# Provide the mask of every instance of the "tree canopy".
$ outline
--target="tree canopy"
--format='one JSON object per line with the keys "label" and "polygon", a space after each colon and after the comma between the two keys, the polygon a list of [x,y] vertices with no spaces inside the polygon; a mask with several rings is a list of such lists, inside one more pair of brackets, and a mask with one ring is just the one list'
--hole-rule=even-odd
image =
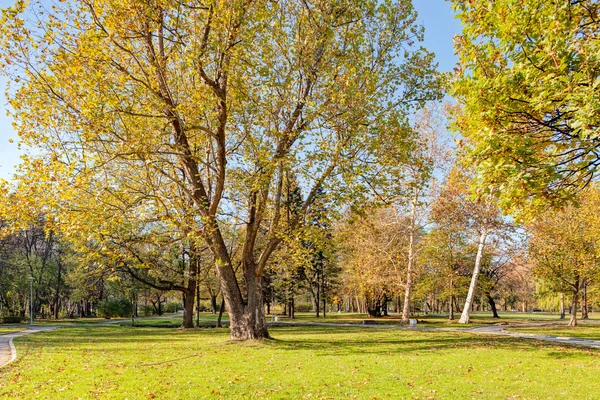
{"label": "tree canopy", "polygon": [[470,156],[478,168],[480,189],[497,194],[504,210],[528,217],[541,207],[560,204],[573,197],[574,193],[595,178],[600,161],[598,131],[600,120],[599,74],[600,64],[598,2],[593,0],[504,0],[485,2],[454,0],[454,7],[464,26],[463,34],[456,39],[455,46],[460,58],[459,69],[453,92],[462,107],[456,118],[455,129],[468,139],[467,144]]}

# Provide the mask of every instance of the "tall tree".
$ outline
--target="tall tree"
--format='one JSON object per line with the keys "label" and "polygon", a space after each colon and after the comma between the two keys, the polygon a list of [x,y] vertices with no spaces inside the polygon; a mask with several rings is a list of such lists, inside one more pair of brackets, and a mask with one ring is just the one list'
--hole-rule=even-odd
{"label": "tall tree", "polygon": [[597,229],[598,219],[600,212],[600,191],[595,185],[582,192],[579,198],[580,207],[570,206],[560,212],[550,211],[545,213],[530,225],[531,237],[529,245],[529,250],[535,264],[535,272],[541,277],[553,283],[559,288],[568,288],[571,293],[571,314],[569,325],[573,326],[577,325],[577,312],[580,297],[584,282],[597,276],[599,270],[598,259],[598,248],[599,238]]}
{"label": "tall tree", "polygon": [[[292,168],[306,188],[306,197],[291,230],[301,226],[319,187],[368,174],[369,162],[381,141],[398,143],[398,153],[409,140],[407,116],[427,100],[438,97],[439,80],[433,65],[433,55],[414,44],[423,37],[410,1],[249,1],[245,0],[196,2],[86,0],[60,3],[51,8],[32,5],[29,21],[23,1],[3,12],[0,44],[3,64],[13,75],[11,101],[21,141],[38,149],[21,168],[20,181],[44,188],[42,197],[68,232],[80,230],[81,225],[115,225],[127,214],[159,215],[171,224],[183,224],[190,236],[201,237],[213,253],[222,294],[230,317],[230,338],[240,340],[267,337],[261,286],[263,269],[287,232],[280,230],[282,207],[282,181]],[[224,232],[238,223],[243,231],[240,255],[242,283],[238,279]],[[174,210],[187,210],[183,217]]]}
{"label": "tall tree", "polygon": [[487,196],[482,196],[478,199],[472,199],[469,185],[473,176],[465,169],[456,167],[449,175],[442,191],[433,208],[433,219],[443,224],[456,226],[466,230],[472,235],[477,247],[470,285],[459,323],[469,323],[470,315],[479,276],[481,270],[486,242],[491,236],[500,234],[504,225],[500,212],[494,201]]}
{"label": "tall tree", "polygon": [[454,127],[470,140],[468,146],[472,161],[480,175],[480,189],[498,195],[503,209],[528,216],[543,206],[561,204],[596,176],[600,160],[598,130],[600,123],[599,77],[600,63],[599,18],[600,4],[595,0],[500,0],[489,2],[454,0],[454,7],[465,28],[454,44],[460,58],[459,77],[454,84],[454,95],[462,106]]}

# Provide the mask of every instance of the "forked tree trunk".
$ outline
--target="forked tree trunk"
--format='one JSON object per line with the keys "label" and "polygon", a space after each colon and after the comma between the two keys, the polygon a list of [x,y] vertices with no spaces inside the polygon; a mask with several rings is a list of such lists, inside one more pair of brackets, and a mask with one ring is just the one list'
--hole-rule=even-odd
{"label": "forked tree trunk", "polygon": [[480,272],[483,255],[484,245],[485,247],[485,241],[487,237],[487,231],[484,227],[481,232],[480,235],[477,253],[476,257],[475,264],[469,289],[465,303],[459,323],[464,324],[468,324],[470,320],[470,316],[471,308],[473,301],[477,284],[478,277]]}
{"label": "forked tree trunk", "polygon": [[247,297],[246,304],[230,304],[228,308],[230,324],[230,339],[235,340],[244,340],[269,338],[264,311],[264,307],[261,284],[262,282],[262,277],[255,274],[256,266],[247,261],[245,270],[244,271],[247,288]]}

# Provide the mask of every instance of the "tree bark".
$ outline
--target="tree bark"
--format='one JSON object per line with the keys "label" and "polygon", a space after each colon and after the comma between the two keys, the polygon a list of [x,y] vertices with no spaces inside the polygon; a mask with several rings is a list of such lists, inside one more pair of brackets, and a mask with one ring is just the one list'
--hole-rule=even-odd
{"label": "tree bark", "polygon": [[[193,291],[188,291],[184,292],[184,310],[182,328],[193,328],[194,326],[193,316],[194,316],[195,290],[191,290]],[[195,287],[195,280],[194,285]]]}
{"label": "tree bark", "polygon": [[493,314],[493,318],[500,318],[497,312],[497,310],[495,302],[493,298],[489,292],[487,294],[486,292],[487,299],[488,301]]}
{"label": "tree bark", "polygon": [[217,321],[216,326],[218,328],[222,327],[221,320],[222,320],[222,316],[224,312],[225,308],[225,304],[224,300],[222,300],[219,312]]}
{"label": "tree bark", "polygon": [[583,320],[589,319],[588,313],[587,290],[587,279],[585,278],[583,279],[582,296],[582,304],[581,308],[582,318]]}
{"label": "tree bark", "polygon": [[408,262],[407,266],[406,281],[404,301],[402,316],[400,321],[406,322],[410,319],[410,306],[412,287],[412,279],[414,264],[414,248],[415,228],[416,222],[417,200],[417,193],[415,188],[415,191],[411,206],[411,211],[409,233]]}
{"label": "tree bark", "polygon": [[200,286],[199,282],[197,282],[196,289],[196,327],[199,327],[200,325]]}
{"label": "tree bark", "polygon": [[216,302],[217,296],[213,294],[210,295],[211,301],[211,310],[213,314],[216,314],[217,312],[217,300]]}
{"label": "tree bark", "polygon": [[577,326],[577,308],[578,304],[579,288],[579,277],[576,277],[574,286],[573,287],[571,312],[570,315],[570,322],[569,320],[568,326]]}
{"label": "tree bark", "polygon": [[321,292],[320,296],[322,297],[323,307],[323,318],[326,318],[326,312],[327,300],[325,290],[325,276],[324,265],[321,274]]}
{"label": "tree bark", "polygon": [[478,277],[480,272],[483,255],[484,245],[485,247],[485,241],[487,237],[487,229],[483,228],[480,235],[477,253],[472,278],[467,296],[461,317],[458,323],[464,324],[468,324],[470,320],[471,305],[472,305],[474,297],[477,284]]}
{"label": "tree bark", "polygon": [[[264,311],[264,305],[262,291],[262,277],[256,274],[256,266],[254,262],[250,260],[245,260],[245,264],[244,272],[247,289],[247,299],[246,304],[229,304],[228,308],[230,324],[230,339],[235,340],[245,340],[269,338]],[[226,305],[228,303],[226,298]]]}
{"label": "tree bark", "polygon": [[565,309],[564,294],[562,291],[560,294],[560,319],[563,320],[565,319]]}

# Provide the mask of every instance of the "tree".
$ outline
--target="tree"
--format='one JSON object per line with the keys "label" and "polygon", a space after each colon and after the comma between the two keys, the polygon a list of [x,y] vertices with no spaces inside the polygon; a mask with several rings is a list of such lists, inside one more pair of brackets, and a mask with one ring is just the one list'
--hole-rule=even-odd
{"label": "tree", "polygon": [[419,257],[419,261],[422,266],[423,272],[419,284],[421,292],[428,292],[435,291],[442,300],[447,302],[449,320],[454,320],[454,313],[458,308],[458,294],[467,291],[471,270],[469,266],[472,265],[472,250],[469,244],[469,236],[467,231],[461,227],[443,220],[437,220],[433,228],[424,237],[422,241],[422,250]]}
{"label": "tree", "polygon": [[404,279],[406,272],[406,252],[408,241],[407,227],[410,223],[409,218],[401,214],[394,207],[370,209],[365,215],[353,215],[340,230],[338,234],[338,240],[340,251],[340,262],[344,267],[348,274],[346,285],[353,289],[360,297],[366,300],[368,309],[375,310],[377,304],[383,305],[404,287]]}
{"label": "tree", "polygon": [[476,236],[476,253],[471,282],[459,323],[469,323],[470,315],[479,276],[481,269],[486,242],[492,234],[500,234],[505,224],[495,203],[489,196],[482,196],[478,199],[473,200],[468,186],[472,177],[467,170],[457,167],[451,171],[439,197],[436,199],[436,203],[433,208],[433,219],[447,225],[459,226]]}
{"label": "tree", "polygon": [[[125,220],[159,218],[169,225],[182,225],[193,240],[205,242],[214,256],[216,269],[230,321],[230,338],[240,340],[267,337],[261,286],[263,271],[276,248],[283,242],[286,232],[280,230],[282,204],[281,187],[287,171],[296,170],[307,194],[298,216],[291,223],[291,231],[301,226],[319,187],[347,182],[350,188],[360,191],[351,178],[356,175],[367,176],[372,157],[382,140],[399,144],[398,153],[411,138],[406,129],[408,115],[427,100],[438,98],[440,81],[433,64],[433,55],[413,44],[423,36],[410,2],[348,1],[210,1],[200,6],[195,2],[109,2],[90,0],[64,3],[48,9],[33,6],[29,22],[22,1],[2,13],[2,66],[11,69],[13,91],[10,99],[21,141],[37,149],[21,166],[19,190],[35,193],[58,218],[66,233],[76,238],[85,226],[101,244],[101,232],[112,231]],[[244,282],[239,283],[224,231],[241,229],[240,272]]]}
{"label": "tree", "polygon": [[469,139],[468,148],[472,162],[477,168],[480,189],[497,195],[504,210],[530,217],[539,209],[549,205],[560,205],[593,180],[600,164],[598,133],[599,120],[598,74],[600,63],[598,34],[600,26],[598,15],[600,5],[594,0],[504,0],[489,2],[454,0],[454,7],[464,26],[463,33],[454,43],[460,59],[459,77],[454,84],[454,94],[461,106],[455,122],[455,129]]}
{"label": "tree", "polygon": [[540,216],[530,227],[531,236],[529,244],[529,252],[535,263],[535,271],[537,275],[553,283],[557,288],[567,288],[571,291],[572,301],[569,326],[577,326],[577,310],[579,303],[579,298],[585,282],[593,279],[598,273],[598,235],[597,226],[600,209],[600,192],[597,187],[593,185],[581,193],[579,200],[581,207],[570,206],[559,212],[549,211]]}

